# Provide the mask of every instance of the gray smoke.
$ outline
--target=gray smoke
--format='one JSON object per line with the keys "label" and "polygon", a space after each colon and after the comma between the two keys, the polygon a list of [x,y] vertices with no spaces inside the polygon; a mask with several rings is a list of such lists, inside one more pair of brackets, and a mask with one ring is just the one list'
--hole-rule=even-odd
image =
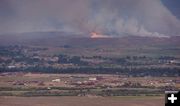
{"label": "gray smoke", "polygon": [[180,35],[180,21],[162,4],[161,0],[0,0],[0,34],[7,33],[35,32],[40,31],[63,31],[67,32],[80,33],[88,35],[90,32],[95,31],[105,35],[112,36],[123,36],[127,35],[148,36],[153,36],[160,37],[169,36]]}

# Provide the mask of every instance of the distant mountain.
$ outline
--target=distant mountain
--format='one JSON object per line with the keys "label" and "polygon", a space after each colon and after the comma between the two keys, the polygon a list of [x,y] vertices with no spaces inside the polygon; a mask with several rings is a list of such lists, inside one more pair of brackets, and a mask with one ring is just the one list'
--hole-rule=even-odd
{"label": "distant mountain", "polygon": [[69,34],[62,32],[33,32],[35,33],[30,33],[12,34],[0,35],[0,45],[11,45],[18,44],[29,45],[48,46],[54,46],[58,47],[59,46],[68,45],[72,47],[114,47],[112,48],[120,47],[146,46],[154,46],[152,45],[161,46],[175,46],[180,47],[180,36],[176,36],[168,38],[149,37],[130,36],[124,37],[106,38],[96,38],[84,37],[73,34]]}
{"label": "distant mountain", "polygon": [[26,33],[12,34],[8,34],[0,35],[0,45],[6,45],[19,44],[23,44],[38,45],[50,45],[47,43],[56,43],[61,44],[59,43],[65,44],[62,42],[65,42],[66,38],[68,38],[70,36],[74,36],[73,34],[69,34],[62,32],[28,32],[30,33]]}

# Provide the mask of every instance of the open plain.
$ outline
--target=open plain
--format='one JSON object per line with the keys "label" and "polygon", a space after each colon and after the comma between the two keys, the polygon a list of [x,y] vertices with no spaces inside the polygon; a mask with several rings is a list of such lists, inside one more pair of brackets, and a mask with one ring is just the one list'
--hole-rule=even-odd
{"label": "open plain", "polygon": [[164,106],[164,97],[0,97],[0,106]]}

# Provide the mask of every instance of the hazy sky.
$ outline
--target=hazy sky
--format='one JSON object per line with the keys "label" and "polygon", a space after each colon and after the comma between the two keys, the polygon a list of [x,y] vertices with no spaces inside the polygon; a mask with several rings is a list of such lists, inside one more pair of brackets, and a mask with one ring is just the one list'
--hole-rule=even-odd
{"label": "hazy sky", "polygon": [[140,36],[159,36],[157,37],[166,36],[180,36],[180,0],[0,0],[0,34],[11,33],[33,32],[50,31],[61,31],[85,34],[87,34],[93,31],[106,35],[111,36],[139,35]]}

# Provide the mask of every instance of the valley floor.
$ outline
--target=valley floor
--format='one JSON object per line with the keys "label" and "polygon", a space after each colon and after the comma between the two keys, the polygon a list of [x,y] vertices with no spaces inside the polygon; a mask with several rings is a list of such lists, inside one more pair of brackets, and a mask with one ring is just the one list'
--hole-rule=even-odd
{"label": "valley floor", "polygon": [[99,97],[71,97],[73,96],[67,97],[23,97],[5,96],[1,96],[0,99],[0,106],[164,106],[164,97],[140,97],[136,96],[136,97]]}

